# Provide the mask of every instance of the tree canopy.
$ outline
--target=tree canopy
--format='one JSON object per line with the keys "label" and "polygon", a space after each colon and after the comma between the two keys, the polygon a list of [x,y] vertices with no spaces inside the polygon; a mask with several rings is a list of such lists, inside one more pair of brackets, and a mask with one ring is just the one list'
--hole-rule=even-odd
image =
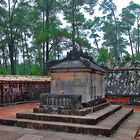
{"label": "tree canopy", "polygon": [[[131,2],[118,13],[117,8],[113,0],[100,0],[102,1],[94,0],[96,1],[90,0],[0,0],[0,68],[0,74],[21,74],[42,75],[47,74],[47,62],[51,60],[57,60],[61,59],[65,56],[66,52],[70,50],[74,47],[80,50],[87,51],[94,59],[98,63],[108,63],[109,61],[114,65],[118,66],[125,63],[125,59],[128,55],[131,61],[140,60],[140,4],[135,3]],[[103,14],[98,15],[99,12]]]}

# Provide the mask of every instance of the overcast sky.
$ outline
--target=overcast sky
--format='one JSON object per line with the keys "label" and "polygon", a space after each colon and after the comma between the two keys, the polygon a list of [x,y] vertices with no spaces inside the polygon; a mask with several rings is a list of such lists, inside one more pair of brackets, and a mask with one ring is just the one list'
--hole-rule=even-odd
{"label": "overcast sky", "polygon": [[[130,2],[133,1],[135,3],[140,4],[140,0],[114,0],[113,1],[115,4],[117,8],[117,14],[118,16],[121,12],[122,8],[124,8],[129,5]],[[99,9],[99,5],[98,4],[95,8],[95,14],[94,12],[95,16],[102,16],[102,12],[97,9]],[[90,19],[90,16],[88,16],[86,17]],[[99,3],[103,0],[99,0],[100,2]]]}
{"label": "overcast sky", "polygon": [[129,3],[131,1],[133,1],[135,3],[140,4],[140,0],[113,0],[114,4],[115,3],[117,7],[117,11],[120,13],[122,8],[126,7]]}

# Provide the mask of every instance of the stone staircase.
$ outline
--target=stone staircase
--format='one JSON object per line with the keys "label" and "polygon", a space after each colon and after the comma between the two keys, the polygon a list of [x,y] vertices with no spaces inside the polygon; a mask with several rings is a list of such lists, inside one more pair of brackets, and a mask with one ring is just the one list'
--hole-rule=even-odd
{"label": "stone staircase", "polygon": [[67,115],[60,113],[62,114],[58,114],[52,113],[54,114],[45,113],[45,112],[44,108],[33,109],[34,112],[28,113],[17,113],[15,118],[12,118],[0,119],[0,124],[4,125],[17,126],[26,128],[43,129],[58,131],[61,131],[73,133],[79,133],[86,134],[101,135],[110,136],[129,116],[133,113],[132,109],[121,108],[123,107],[119,105],[111,105],[107,102],[103,103],[99,104],[92,107],[85,107],[77,111],[78,112],[77,114],[79,115],[70,115],[72,114]]}

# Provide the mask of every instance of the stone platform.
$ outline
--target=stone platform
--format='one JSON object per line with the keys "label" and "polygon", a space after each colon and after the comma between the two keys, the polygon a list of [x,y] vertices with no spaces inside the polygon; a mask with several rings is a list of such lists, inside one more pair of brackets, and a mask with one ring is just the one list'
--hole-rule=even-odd
{"label": "stone platform", "polygon": [[105,106],[105,102],[99,104],[95,106],[82,108],[84,110],[91,110],[87,113],[89,114],[81,115],[66,115],[58,114],[38,113],[25,113],[18,113],[17,112],[16,117],[5,118],[1,118],[0,120],[0,124],[4,125],[17,126],[26,128],[43,129],[51,130],[56,131],[62,131],[72,133],[78,133],[87,134],[98,135],[111,136],[116,129],[133,113],[133,109],[129,109],[123,108],[119,105],[111,105],[109,104]]}

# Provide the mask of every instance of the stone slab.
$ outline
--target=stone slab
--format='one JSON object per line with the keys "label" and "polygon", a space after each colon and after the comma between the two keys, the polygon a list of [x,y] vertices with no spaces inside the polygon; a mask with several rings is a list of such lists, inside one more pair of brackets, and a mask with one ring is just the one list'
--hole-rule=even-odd
{"label": "stone slab", "polygon": [[43,138],[43,136],[38,135],[24,134],[23,136],[16,140],[42,140]]}

